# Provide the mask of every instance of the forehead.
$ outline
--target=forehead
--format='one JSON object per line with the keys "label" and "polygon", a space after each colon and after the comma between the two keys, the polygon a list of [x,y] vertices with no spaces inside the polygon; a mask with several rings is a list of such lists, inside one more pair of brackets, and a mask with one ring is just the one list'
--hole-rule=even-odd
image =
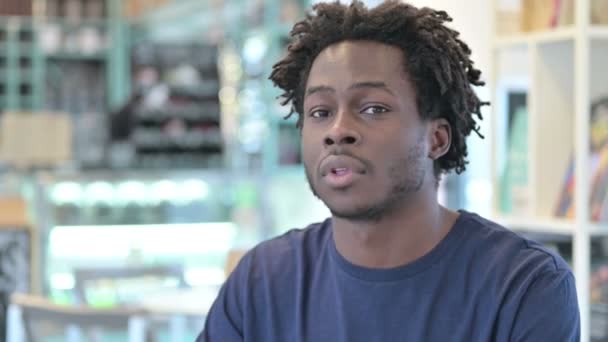
{"label": "forehead", "polygon": [[316,83],[333,84],[337,81],[346,82],[355,80],[376,81],[383,81],[389,83],[405,81],[404,55],[401,49],[390,45],[371,41],[343,41],[326,47],[315,59],[309,73],[308,84]]}

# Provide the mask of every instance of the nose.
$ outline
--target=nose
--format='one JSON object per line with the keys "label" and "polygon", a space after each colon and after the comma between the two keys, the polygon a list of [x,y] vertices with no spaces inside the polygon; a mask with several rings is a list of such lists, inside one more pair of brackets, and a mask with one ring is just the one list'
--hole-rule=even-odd
{"label": "nose", "polygon": [[337,114],[336,118],[332,125],[329,129],[324,139],[324,145],[327,147],[335,144],[342,145],[354,145],[358,144],[361,140],[361,136],[357,129],[355,128],[351,118],[350,119],[348,113],[343,112],[338,114]]}

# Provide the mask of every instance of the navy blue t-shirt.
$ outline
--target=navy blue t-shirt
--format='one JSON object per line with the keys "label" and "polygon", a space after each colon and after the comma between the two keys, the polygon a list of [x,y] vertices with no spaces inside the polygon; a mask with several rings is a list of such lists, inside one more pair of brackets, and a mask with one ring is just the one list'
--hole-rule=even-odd
{"label": "navy blue t-shirt", "polygon": [[580,325],[574,278],[567,265],[562,259],[541,246],[475,214],[463,211],[448,234],[431,252],[407,265],[390,269],[369,269],[352,264],[339,254],[334,244],[330,219],[302,230],[294,230],[259,245],[246,255],[224,285],[210,311],[203,331],[196,341],[213,342],[324,342],[394,342],[401,341],[424,342],[474,342],[481,341],[578,342]]}

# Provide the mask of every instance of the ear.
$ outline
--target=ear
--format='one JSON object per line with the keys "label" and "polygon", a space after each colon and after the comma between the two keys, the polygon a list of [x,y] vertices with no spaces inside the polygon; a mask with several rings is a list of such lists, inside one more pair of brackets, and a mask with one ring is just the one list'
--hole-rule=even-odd
{"label": "ear", "polygon": [[429,133],[429,150],[428,157],[433,160],[437,160],[448,152],[451,145],[452,135],[451,126],[447,120],[443,118],[437,118],[439,119],[434,119],[430,122]]}

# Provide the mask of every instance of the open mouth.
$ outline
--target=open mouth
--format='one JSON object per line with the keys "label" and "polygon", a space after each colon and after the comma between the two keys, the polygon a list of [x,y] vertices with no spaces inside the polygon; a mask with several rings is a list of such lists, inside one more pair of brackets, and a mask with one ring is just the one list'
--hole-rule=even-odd
{"label": "open mouth", "polygon": [[354,184],[365,172],[365,169],[361,161],[355,158],[343,155],[331,155],[324,159],[320,167],[320,174],[323,178],[323,180],[329,187],[342,190],[347,188]]}
{"label": "open mouth", "polygon": [[341,176],[349,174],[351,172],[350,169],[346,168],[332,168],[331,171],[331,173],[337,176]]}
{"label": "open mouth", "polygon": [[325,180],[330,187],[340,189],[345,188],[353,184],[355,178],[355,174],[352,169],[348,168],[344,168],[340,167],[341,168],[332,168],[325,178]]}

